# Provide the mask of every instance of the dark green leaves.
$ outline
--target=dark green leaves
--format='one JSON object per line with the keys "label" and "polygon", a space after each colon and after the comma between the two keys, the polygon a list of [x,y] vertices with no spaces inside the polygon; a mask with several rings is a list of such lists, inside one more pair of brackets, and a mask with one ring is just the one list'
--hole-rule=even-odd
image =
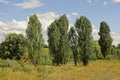
{"label": "dark green leaves", "polygon": [[2,53],[1,57],[5,59],[9,58],[12,59],[20,59],[23,55],[25,50],[26,42],[26,38],[21,34],[17,35],[19,34],[13,33],[9,33],[11,34],[7,34],[5,37],[5,41],[1,43],[1,48],[2,52],[1,55]]}
{"label": "dark green leaves", "polygon": [[81,49],[80,54],[82,58],[83,64],[85,65],[89,64],[88,63],[89,54],[91,53],[91,48],[92,38],[92,34],[91,36],[92,32],[92,26],[90,22],[85,16],[81,16],[80,18],[76,20],[75,26],[77,31],[78,37],[78,44],[80,48]]}
{"label": "dark green leaves", "polygon": [[57,20],[56,20],[52,23],[51,24],[48,29],[48,41],[50,52],[51,56],[52,54],[53,59],[53,63],[57,65],[61,64],[65,64],[67,62],[68,58],[67,59],[68,55],[68,52],[69,44],[67,30],[68,32],[68,20],[66,16],[67,15],[63,15]]}
{"label": "dark green leaves", "polygon": [[110,35],[110,29],[107,23],[103,21],[104,22],[101,22],[100,26],[100,30],[98,34],[100,35],[99,44],[101,47],[101,51],[104,57],[105,58],[107,54],[111,53],[111,49],[112,41],[113,41]]}
{"label": "dark green leaves", "polygon": [[78,58],[78,37],[75,29],[73,28],[75,27],[71,27],[69,32],[69,36],[70,46],[72,50],[74,59],[74,63],[76,67],[77,64]]}

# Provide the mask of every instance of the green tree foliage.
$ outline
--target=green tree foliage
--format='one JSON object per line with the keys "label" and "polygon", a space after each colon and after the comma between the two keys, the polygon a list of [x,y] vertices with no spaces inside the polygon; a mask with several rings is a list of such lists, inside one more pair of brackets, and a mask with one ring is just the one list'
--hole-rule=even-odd
{"label": "green tree foliage", "polygon": [[78,43],[81,50],[80,51],[81,56],[83,64],[83,65],[87,65],[88,63],[89,55],[91,52],[91,48],[92,38],[92,34],[91,36],[92,32],[92,26],[90,22],[85,16],[81,16],[80,18],[76,20],[75,26],[77,31],[78,37]]}
{"label": "green tree foliage", "polygon": [[37,66],[39,63],[40,65],[40,57],[42,54],[42,50],[44,46],[43,47],[44,42],[43,37],[41,31],[42,31],[41,26],[41,24],[36,15],[37,14],[34,14],[30,16],[29,19],[28,25],[26,30],[26,34],[28,46],[29,57],[34,65]]}
{"label": "green tree foliage", "polygon": [[59,28],[60,32],[60,39],[59,43],[60,41],[59,48],[59,53],[61,54],[62,58],[62,64],[66,64],[68,62],[69,50],[69,43],[68,32],[67,34],[69,25],[68,20],[65,14],[63,15],[58,19],[58,23],[57,24]]}
{"label": "green tree foliage", "polygon": [[23,56],[25,49],[26,43],[26,39],[22,34],[10,33],[5,36],[5,41],[1,43],[1,48],[0,46],[1,50],[0,53],[1,51],[0,56],[1,58],[5,59],[9,58],[10,59],[21,59],[22,55]]}
{"label": "green tree foliage", "polygon": [[68,52],[69,46],[68,48],[69,44],[68,33],[67,34],[68,28],[68,20],[66,16],[67,15],[63,15],[57,20],[56,20],[49,26],[48,31],[48,40],[51,56],[52,54],[53,59],[53,63],[57,65],[61,64],[65,64],[68,60]]}
{"label": "green tree foliage", "polygon": [[111,50],[111,55],[115,55],[116,51],[116,48],[118,48],[114,45],[112,45]]}
{"label": "green tree foliage", "polygon": [[75,27],[71,27],[69,32],[69,36],[70,46],[72,50],[73,54],[74,61],[75,67],[77,65],[78,55],[78,37],[74,28]]}
{"label": "green tree foliage", "polygon": [[99,59],[103,59],[103,57],[101,53],[100,47],[98,41],[93,41],[92,44],[92,53],[90,55],[90,59],[93,60]]}
{"label": "green tree foliage", "polygon": [[[113,48],[112,53],[114,54],[115,58],[120,60],[120,44],[116,45],[118,46],[113,46]],[[114,52],[115,53],[113,53],[113,52]]]}
{"label": "green tree foliage", "polygon": [[110,34],[110,30],[109,26],[106,22],[102,21],[104,22],[101,22],[100,26],[100,30],[98,34],[100,35],[99,44],[101,48],[101,52],[104,57],[105,58],[107,54],[111,53],[111,51],[112,41],[113,41]]}
{"label": "green tree foliage", "polygon": [[57,65],[59,65],[61,61],[61,54],[59,52],[59,46],[60,42],[59,44],[60,38],[60,32],[56,22],[55,20],[52,24],[51,22],[51,24],[48,28],[48,42],[51,56],[53,57],[53,63]]}

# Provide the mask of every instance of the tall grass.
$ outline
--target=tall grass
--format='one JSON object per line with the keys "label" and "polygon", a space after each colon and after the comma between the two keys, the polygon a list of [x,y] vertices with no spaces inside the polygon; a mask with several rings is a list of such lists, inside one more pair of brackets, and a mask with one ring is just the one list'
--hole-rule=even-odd
{"label": "tall grass", "polygon": [[97,60],[95,61],[90,61],[89,65],[85,67],[86,66],[82,66],[82,64],[81,64],[77,66],[73,66],[75,65],[71,62],[66,65],[57,66],[47,65],[41,65],[37,67],[32,66],[34,65],[28,64],[24,64],[24,67],[20,68],[18,66],[16,70],[15,71],[13,67],[1,67],[0,65],[0,80],[120,80],[120,61],[106,60]]}

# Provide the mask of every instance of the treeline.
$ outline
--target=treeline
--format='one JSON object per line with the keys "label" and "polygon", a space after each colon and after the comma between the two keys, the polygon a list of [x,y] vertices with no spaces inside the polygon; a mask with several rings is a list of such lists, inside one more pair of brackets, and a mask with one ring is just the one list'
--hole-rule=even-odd
{"label": "treeline", "polygon": [[49,52],[51,57],[46,57],[46,56],[43,51],[44,48],[48,46],[46,45],[44,45],[44,40],[43,38],[41,24],[36,15],[37,14],[34,14],[29,17],[29,19],[26,31],[26,36],[23,36],[23,34],[10,33],[6,35],[5,34],[5,39],[0,45],[0,58],[5,59],[11,59],[20,60],[25,54],[25,52],[28,52],[28,57],[35,66],[36,66],[42,63],[42,61],[46,60],[46,58],[51,58],[48,60],[51,60],[53,64],[54,65],[58,65],[65,64],[69,61],[74,59],[74,63],[76,66],[78,62],[82,61],[83,63],[83,65],[87,65],[89,62],[89,60],[104,59],[120,59],[120,44],[117,46],[112,45],[113,38],[112,40],[110,33],[110,28],[108,24],[104,21],[103,20],[100,24],[100,29],[98,35],[99,33],[100,39],[97,41],[93,41],[92,30],[92,26],[90,20],[84,16],[79,17],[81,18],[76,19],[74,26],[71,26],[69,30],[69,24],[68,19],[65,14],[56,19],[52,22],[48,28],[48,44]]}

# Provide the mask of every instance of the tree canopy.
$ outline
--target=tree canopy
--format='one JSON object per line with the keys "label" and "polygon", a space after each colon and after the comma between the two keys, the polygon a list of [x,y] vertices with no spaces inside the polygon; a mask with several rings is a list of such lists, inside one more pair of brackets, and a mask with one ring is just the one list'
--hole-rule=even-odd
{"label": "tree canopy", "polygon": [[69,32],[69,36],[70,46],[72,50],[74,59],[74,63],[76,67],[77,64],[78,56],[78,37],[75,29],[73,28],[75,27],[71,27]]}
{"label": "tree canopy", "polygon": [[29,20],[26,31],[26,34],[28,46],[29,51],[28,49],[29,55],[29,56],[32,62],[35,66],[39,64],[40,62],[40,57],[42,53],[42,49],[44,46],[43,47],[44,42],[42,34],[41,24],[36,15],[37,14],[34,14],[30,16],[29,19]]}
{"label": "tree canopy", "polygon": [[5,42],[4,40],[1,44],[1,53],[0,57],[4,59],[8,59],[6,58],[13,59],[21,59],[22,55],[23,56],[25,49],[26,43],[26,39],[22,34],[10,33],[6,35],[5,38]]}
{"label": "tree canopy", "polygon": [[76,20],[75,27],[77,31],[78,37],[78,44],[81,50],[80,49],[80,54],[84,65],[87,65],[88,64],[89,54],[91,53],[91,49],[92,37],[92,26],[90,22],[85,16],[81,16],[80,18]]}
{"label": "tree canopy", "polygon": [[99,44],[100,45],[102,54],[104,57],[105,58],[107,54],[111,53],[112,41],[113,41],[110,34],[110,29],[108,24],[104,21],[100,23],[100,30],[98,34],[100,35]]}
{"label": "tree canopy", "polygon": [[48,29],[48,42],[50,50],[51,55],[52,53],[53,59],[53,63],[55,63],[57,65],[61,64],[65,64],[67,62],[68,58],[67,59],[68,55],[68,48],[69,44],[68,33],[67,34],[68,28],[68,20],[66,16],[67,15],[63,15],[58,19],[57,19],[52,23],[51,24]]}

